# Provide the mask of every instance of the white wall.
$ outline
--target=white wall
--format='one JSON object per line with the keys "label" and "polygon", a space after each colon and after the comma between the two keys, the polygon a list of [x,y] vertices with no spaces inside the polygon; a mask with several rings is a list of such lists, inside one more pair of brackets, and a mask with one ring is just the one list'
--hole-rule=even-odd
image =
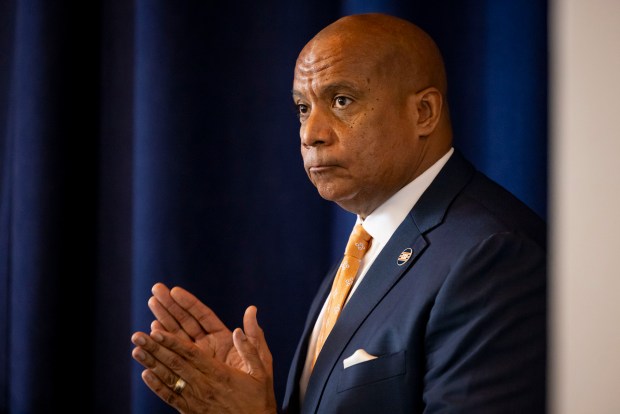
{"label": "white wall", "polygon": [[550,3],[551,101],[551,194],[550,201],[552,306],[551,311],[551,413],[556,414],[620,414],[620,0],[557,0]]}

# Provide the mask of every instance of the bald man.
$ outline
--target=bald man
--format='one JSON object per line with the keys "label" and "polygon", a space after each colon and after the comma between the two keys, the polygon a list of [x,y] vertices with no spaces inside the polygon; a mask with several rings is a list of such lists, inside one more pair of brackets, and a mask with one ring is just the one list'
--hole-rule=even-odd
{"label": "bald man", "polygon": [[[454,147],[446,95],[447,83],[441,55],[432,39],[412,23],[379,13],[345,16],[319,32],[300,52],[294,72],[293,97],[300,120],[301,151],[307,175],[322,197],[355,214],[371,240],[354,278],[346,302],[322,347],[316,348],[338,266],[329,272],[311,305],[304,330],[291,365],[282,411],[289,413],[533,413],[545,412],[546,310],[546,254],[544,222],[514,196],[476,170]],[[274,413],[278,411],[274,395],[271,356],[253,306],[246,310],[243,329],[228,330],[208,307],[187,291],[156,284],[149,305],[157,319],[150,334],[135,332],[133,357],[144,366],[143,380],[159,397],[183,413]]]}

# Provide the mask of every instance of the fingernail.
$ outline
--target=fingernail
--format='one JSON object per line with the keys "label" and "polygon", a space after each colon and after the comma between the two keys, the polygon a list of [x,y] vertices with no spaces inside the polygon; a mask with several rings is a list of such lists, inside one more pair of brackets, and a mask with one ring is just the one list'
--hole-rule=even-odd
{"label": "fingernail", "polygon": [[164,338],[162,334],[159,332],[156,331],[151,333],[151,337],[157,342],[162,342]]}
{"label": "fingernail", "polygon": [[143,361],[146,359],[146,356],[144,352],[140,350],[135,350],[134,353],[134,357],[135,357],[140,360]]}
{"label": "fingernail", "polygon": [[146,344],[146,341],[144,337],[140,336],[136,336],[134,339],[133,343],[139,346],[142,346]]}
{"label": "fingernail", "polygon": [[144,370],[142,374],[143,378],[148,381],[151,382],[155,380],[155,378],[153,374],[148,370]]}

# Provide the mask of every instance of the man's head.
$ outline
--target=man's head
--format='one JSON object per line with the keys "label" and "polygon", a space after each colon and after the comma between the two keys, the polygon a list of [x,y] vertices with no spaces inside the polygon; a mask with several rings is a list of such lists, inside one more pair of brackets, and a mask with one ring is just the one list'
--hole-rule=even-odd
{"label": "man's head", "polygon": [[348,211],[365,217],[395,193],[418,176],[448,151],[451,145],[451,129],[445,96],[447,87],[445,72],[440,52],[430,37],[415,25],[395,17],[379,14],[363,14],[343,17],[325,28],[306,44],[297,59],[294,76],[293,99],[300,117],[301,150],[307,174],[323,198],[333,201]]}

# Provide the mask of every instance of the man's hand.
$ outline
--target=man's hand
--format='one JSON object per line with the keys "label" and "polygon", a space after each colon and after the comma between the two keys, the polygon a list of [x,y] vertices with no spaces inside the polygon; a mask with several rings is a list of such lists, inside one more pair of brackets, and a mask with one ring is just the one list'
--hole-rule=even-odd
{"label": "man's hand", "polygon": [[[136,346],[132,353],[133,358],[147,369],[142,372],[142,377],[147,386],[163,400],[182,413],[277,413],[277,407],[274,395],[272,357],[267,345],[263,331],[258,324],[255,306],[247,307],[243,321],[244,329],[237,328],[232,333],[211,310],[186,290],[176,287],[169,291],[163,284],[156,284],[153,289],[154,296],[149,301],[149,306],[158,319],[152,325],[151,336],[143,332],[136,332],[132,337],[132,341]],[[187,385],[179,392],[173,391],[180,377]]]}
{"label": "man's hand", "polygon": [[232,333],[209,307],[204,304],[188,291],[179,287],[175,287],[170,290],[163,283],[156,283],[152,289],[153,296],[148,300],[148,306],[157,319],[151,325],[151,331],[159,330],[167,331],[181,338],[195,342],[197,346],[217,359],[239,369],[244,369],[242,360],[233,344]]}

